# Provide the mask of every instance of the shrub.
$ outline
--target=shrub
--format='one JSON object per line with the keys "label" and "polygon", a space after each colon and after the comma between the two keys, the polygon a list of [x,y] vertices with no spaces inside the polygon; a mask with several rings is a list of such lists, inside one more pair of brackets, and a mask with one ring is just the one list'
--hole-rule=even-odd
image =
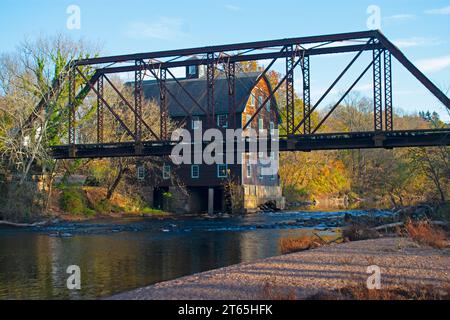
{"label": "shrub", "polygon": [[86,210],[85,197],[81,189],[74,188],[63,188],[60,200],[61,202],[61,208],[65,211],[74,214],[84,214]]}
{"label": "shrub", "polygon": [[296,238],[284,238],[280,239],[280,249],[283,254],[287,254],[296,252],[303,251],[316,248],[326,244],[323,240],[313,236],[304,236]]}
{"label": "shrub", "polygon": [[112,211],[112,206],[110,201],[106,199],[104,199],[97,202],[92,206],[95,208],[93,208],[95,212],[104,214],[109,213]]}
{"label": "shrub", "polygon": [[369,290],[366,286],[361,284],[362,285],[349,286],[329,292],[324,292],[311,296],[306,300],[446,300],[450,299],[450,287],[436,287],[428,285],[413,285],[411,284],[399,285],[379,290]]}
{"label": "shrub", "polygon": [[436,226],[432,226],[428,221],[422,221],[416,222],[408,221],[405,225],[405,232],[407,236],[408,236],[416,242],[422,245],[425,245],[440,249],[449,247],[449,244],[446,238],[446,233],[440,228]]}

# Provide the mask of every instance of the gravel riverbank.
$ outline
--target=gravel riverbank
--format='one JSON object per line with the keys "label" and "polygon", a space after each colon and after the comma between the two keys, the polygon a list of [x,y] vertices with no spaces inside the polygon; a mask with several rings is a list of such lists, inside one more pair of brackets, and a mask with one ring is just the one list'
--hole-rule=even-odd
{"label": "gravel riverbank", "polygon": [[368,276],[367,267],[375,264],[381,268],[381,280],[383,286],[404,285],[431,285],[441,287],[450,286],[450,249],[441,250],[419,246],[408,239],[400,238],[383,238],[380,239],[348,243],[323,247],[318,249],[270,258],[252,263],[242,264],[198,274],[158,284],[113,296],[108,299],[143,300],[231,300],[264,299],[264,288],[269,282],[277,291],[286,292],[295,292],[295,296],[300,299],[305,299],[315,294],[355,285],[365,284]]}

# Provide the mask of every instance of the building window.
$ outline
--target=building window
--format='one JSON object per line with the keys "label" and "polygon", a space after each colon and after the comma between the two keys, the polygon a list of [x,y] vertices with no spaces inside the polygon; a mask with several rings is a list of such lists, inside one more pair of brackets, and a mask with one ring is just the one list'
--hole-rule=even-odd
{"label": "building window", "polygon": [[273,135],[274,135],[275,125],[273,121],[271,121],[270,124],[270,134]]}
{"label": "building window", "polygon": [[191,178],[194,179],[198,179],[200,174],[200,170],[199,165],[192,165],[191,168]]}
{"label": "building window", "polygon": [[199,117],[192,117],[192,125],[191,123],[192,130],[196,130],[200,129],[202,121],[201,121]]}
{"label": "building window", "polygon": [[170,179],[171,171],[171,167],[168,165],[164,165],[163,168],[163,179],[166,180]]}
{"label": "building window", "polygon": [[264,180],[264,174],[263,176],[262,171],[261,169],[259,176],[259,180]]}
{"label": "building window", "polygon": [[[249,115],[247,114],[245,119],[245,123],[244,126],[248,123],[249,123],[251,119],[251,115]],[[251,128],[251,122],[249,126],[248,128]]]}
{"label": "building window", "polygon": [[189,76],[195,76],[197,72],[197,67],[195,66],[189,66],[188,69]]}
{"label": "building window", "polygon": [[263,118],[259,118],[258,123],[258,127],[260,132],[264,130],[264,120]]}
{"label": "building window", "polygon": [[255,106],[255,97],[253,93],[252,92],[250,99],[250,104],[251,106]]}
{"label": "building window", "polygon": [[226,164],[221,164],[217,165],[217,177],[220,178],[226,178],[228,175],[228,168]]}
{"label": "building window", "polygon": [[263,98],[263,96],[258,96],[258,105],[259,103],[258,107],[261,107],[264,101]]}
{"label": "building window", "polygon": [[250,163],[247,163],[246,168],[246,174],[247,178],[251,178],[252,176],[252,167]]}
{"label": "building window", "polygon": [[271,110],[271,100],[269,99],[266,104],[266,109],[269,113]]}
{"label": "building window", "polygon": [[228,128],[228,115],[226,114],[220,114],[222,115],[217,115],[217,126],[220,128]]}
{"label": "building window", "polygon": [[145,167],[143,166],[139,166],[137,169],[137,176],[138,180],[143,181],[145,178]]}

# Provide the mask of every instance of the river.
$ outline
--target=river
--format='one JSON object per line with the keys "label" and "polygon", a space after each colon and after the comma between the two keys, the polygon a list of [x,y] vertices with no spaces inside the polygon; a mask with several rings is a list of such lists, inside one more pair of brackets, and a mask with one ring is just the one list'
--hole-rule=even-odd
{"label": "river", "polygon": [[[103,297],[160,282],[243,262],[249,262],[268,257],[280,255],[279,240],[284,237],[294,237],[316,230],[325,235],[342,225],[344,214],[358,215],[366,215],[367,211],[354,211],[326,212],[302,212],[264,213],[253,215],[224,218],[192,217],[156,218],[136,218],[94,221],[75,223],[64,222],[48,227],[40,227],[20,230],[11,228],[0,228],[0,299],[91,299]],[[68,276],[67,268],[72,265],[80,266],[81,273],[81,290],[68,290],[66,284]],[[389,215],[389,212],[377,211],[375,215]]]}

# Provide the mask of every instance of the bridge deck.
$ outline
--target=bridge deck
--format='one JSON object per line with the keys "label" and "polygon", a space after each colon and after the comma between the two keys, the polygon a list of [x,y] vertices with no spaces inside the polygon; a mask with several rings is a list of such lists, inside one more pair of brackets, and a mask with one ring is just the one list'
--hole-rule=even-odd
{"label": "bridge deck", "polygon": [[[380,132],[337,133],[329,134],[297,135],[286,137],[280,137],[279,144],[279,148],[280,152],[293,151],[302,151],[306,152],[324,150],[359,149],[386,148],[418,147],[437,146],[446,146],[450,145],[450,129],[442,129],[438,130],[419,130]],[[99,144],[83,144],[72,146],[68,145],[51,147],[51,154],[53,158],[58,159],[105,158],[124,157],[165,156],[170,155],[173,148],[178,142],[171,141],[153,142],[143,142],[138,148],[134,142]],[[250,151],[248,141],[245,145],[246,152]]]}

